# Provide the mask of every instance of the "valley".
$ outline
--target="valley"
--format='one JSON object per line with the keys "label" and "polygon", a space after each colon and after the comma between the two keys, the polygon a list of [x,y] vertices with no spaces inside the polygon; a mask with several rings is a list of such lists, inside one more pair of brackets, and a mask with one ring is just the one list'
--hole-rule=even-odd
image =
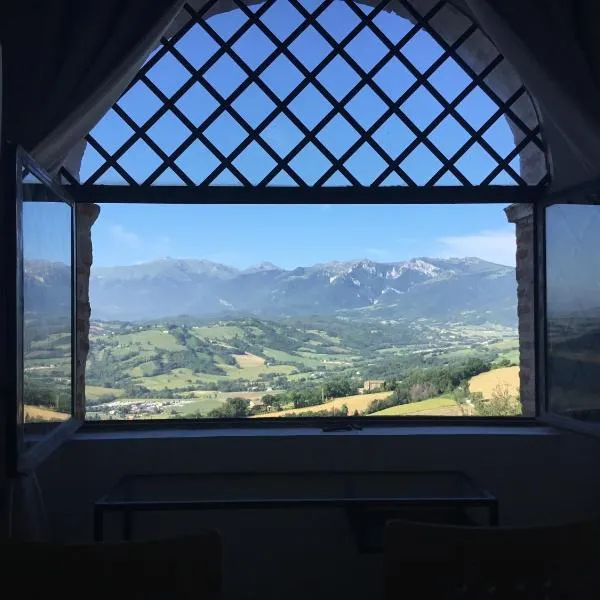
{"label": "valley", "polygon": [[[251,417],[338,416],[435,414],[449,416],[473,413],[468,382],[473,377],[491,372],[486,388],[494,389],[495,372],[518,363],[518,340],[516,326],[516,289],[514,269],[476,259],[441,259],[419,258],[399,263],[377,263],[367,260],[333,262],[285,271],[267,262],[245,271],[202,260],[163,259],[135,266],[93,269],[90,285],[91,306],[90,347],[86,370],[86,418],[90,420]],[[47,371],[60,380],[68,378],[65,339],[57,330],[47,334],[32,327],[32,339],[26,347],[26,378],[35,397]],[[64,299],[64,273],[60,264],[36,261],[25,270],[32,306],[51,315],[54,299]],[[38,405],[52,410],[52,400]],[[510,392],[518,405],[518,389]]]}

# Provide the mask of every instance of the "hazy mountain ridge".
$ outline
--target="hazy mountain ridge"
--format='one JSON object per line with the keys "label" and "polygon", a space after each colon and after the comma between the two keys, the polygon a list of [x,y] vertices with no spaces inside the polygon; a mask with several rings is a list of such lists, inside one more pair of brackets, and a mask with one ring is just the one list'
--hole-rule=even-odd
{"label": "hazy mountain ridge", "polygon": [[148,319],[185,314],[200,316],[246,313],[269,317],[343,313],[384,318],[412,318],[461,319],[480,322],[485,321],[513,324],[516,320],[516,285],[514,268],[488,262],[477,258],[445,259],[422,257],[400,262],[377,262],[366,259],[330,262],[287,270],[267,262],[244,270],[205,260],[162,259],[138,265],[93,269],[90,284],[90,295],[94,318],[131,320]]}
{"label": "hazy mountain ridge", "polygon": [[[516,319],[516,285],[514,268],[495,264],[476,258],[454,259],[422,258],[386,263],[367,260],[335,261],[287,270],[266,262],[244,270],[205,260],[167,259],[137,265],[102,268],[93,268],[90,283],[90,297],[94,319],[140,320],[187,314],[193,316],[218,316],[226,314],[251,314],[264,317],[343,314],[363,318],[423,318],[481,323],[487,321],[514,326]],[[49,310],[58,301],[64,306],[70,279],[70,270],[65,264],[34,259],[25,263],[25,286],[31,310]]]}

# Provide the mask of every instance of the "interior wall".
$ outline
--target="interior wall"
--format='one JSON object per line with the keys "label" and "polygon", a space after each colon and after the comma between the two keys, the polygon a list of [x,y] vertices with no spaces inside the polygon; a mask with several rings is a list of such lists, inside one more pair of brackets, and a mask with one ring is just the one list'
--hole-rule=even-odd
{"label": "interior wall", "polygon": [[[195,431],[150,433],[80,435],[53,455],[39,472],[50,524],[57,538],[68,542],[91,540],[93,502],[112,487],[121,476],[132,473],[182,473],[258,471],[399,470],[464,470],[499,498],[501,524],[538,524],[569,521],[592,515],[600,506],[600,482],[596,476],[600,467],[599,440],[543,428],[428,428],[331,433],[309,430],[252,431],[243,433],[224,430],[204,433]],[[232,598],[329,598],[333,597],[356,598],[375,597],[381,582],[380,555],[359,555],[342,510],[292,510],[147,514],[136,518],[136,534],[142,536],[189,534],[206,527],[218,528],[223,536],[226,592]],[[107,537],[118,538],[118,518],[110,517],[107,522]]]}

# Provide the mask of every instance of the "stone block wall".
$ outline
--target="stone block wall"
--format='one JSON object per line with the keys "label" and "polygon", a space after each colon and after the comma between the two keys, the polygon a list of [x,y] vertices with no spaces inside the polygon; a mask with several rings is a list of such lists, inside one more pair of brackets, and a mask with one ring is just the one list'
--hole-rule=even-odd
{"label": "stone block wall", "polygon": [[94,204],[76,204],[77,228],[77,257],[76,261],[77,279],[76,302],[76,337],[77,355],[75,379],[75,405],[76,415],[83,415],[85,407],[85,374],[87,358],[89,347],[89,333],[91,310],[89,299],[89,289],[90,271],[93,261],[93,255],[91,229],[99,214],[100,208]]}
{"label": "stone block wall", "polygon": [[504,209],[510,223],[514,223],[516,228],[516,268],[518,307],[518,321],[520,364],[520,393],[524,416],[534,416],[536,412],[535,399],[535,310],[534,247],[534,234],[533,207],[529,204],[517,204]]}

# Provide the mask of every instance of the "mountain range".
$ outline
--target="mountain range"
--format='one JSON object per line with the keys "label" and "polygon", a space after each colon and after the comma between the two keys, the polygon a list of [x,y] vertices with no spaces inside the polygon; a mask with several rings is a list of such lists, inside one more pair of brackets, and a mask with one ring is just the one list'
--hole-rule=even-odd
{"label": "mountain range", "polygon": [[379,319],[406,318],[427,318],[441,321],[486,322],[516,325],[516,285],[514,268],[492,263],[476,258],[449,259],[419,258],[393,263],[374,262],[366,259],[330,262],[287,270],[270,263],[263,263],[243,270],[205,260],[165,258],[138,265],[93,268],[90,284],[90,294],[93,318],[108,320],[145,320],[186,314],[200,317],[251,314],[270,318],[286,316],[325,315],[330,314]]}

